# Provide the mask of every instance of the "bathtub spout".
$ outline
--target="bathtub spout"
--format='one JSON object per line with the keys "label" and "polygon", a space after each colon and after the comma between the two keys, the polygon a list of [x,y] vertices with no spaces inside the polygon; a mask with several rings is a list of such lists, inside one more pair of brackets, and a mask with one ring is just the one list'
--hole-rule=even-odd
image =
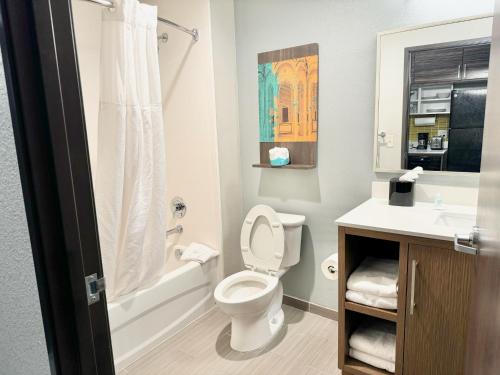
{"label": "bathtub spout", "polygon": [[172,234],[179,233],[183,233],[183,229],[182,225],[178,225],[173,228],[166,231],[166,235],[167,237]]}

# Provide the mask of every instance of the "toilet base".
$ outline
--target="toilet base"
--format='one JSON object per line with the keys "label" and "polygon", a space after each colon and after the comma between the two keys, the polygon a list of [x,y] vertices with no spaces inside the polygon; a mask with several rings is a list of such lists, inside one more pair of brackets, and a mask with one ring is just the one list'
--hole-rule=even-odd
{"label": "toilet base", "polygon": [[282,309],[283,290],[280,282],[275,296],[268,310],[258,315],[242,315],[232,318],[231,327],[231,337],[230,344],[232,349],[242,352],[246,352],[256,350],[264,347],[272,341],[280,331],[284,323],[284,313]]}

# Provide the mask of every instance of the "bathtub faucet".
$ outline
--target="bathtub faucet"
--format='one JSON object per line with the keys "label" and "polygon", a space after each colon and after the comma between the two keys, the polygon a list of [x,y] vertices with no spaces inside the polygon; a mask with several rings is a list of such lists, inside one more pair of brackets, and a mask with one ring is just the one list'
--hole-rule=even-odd
{"label": "bathtub faucet", "polygon": [[167,237],[172,234],[179,233],[183,233],[183,227],[182,225],[178,225],[173,228],[166,231],[166,235]]}

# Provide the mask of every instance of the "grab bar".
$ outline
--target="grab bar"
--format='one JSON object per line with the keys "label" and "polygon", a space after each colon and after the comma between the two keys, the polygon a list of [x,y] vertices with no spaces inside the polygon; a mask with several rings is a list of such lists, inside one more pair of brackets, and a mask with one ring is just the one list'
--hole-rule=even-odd
{"label": "grab bar", "polygon": [[183,227],[182,225],[178,225],[173,228],[166,231],[166,235],[167,237],[172,234],[181,233],[183,233]]}

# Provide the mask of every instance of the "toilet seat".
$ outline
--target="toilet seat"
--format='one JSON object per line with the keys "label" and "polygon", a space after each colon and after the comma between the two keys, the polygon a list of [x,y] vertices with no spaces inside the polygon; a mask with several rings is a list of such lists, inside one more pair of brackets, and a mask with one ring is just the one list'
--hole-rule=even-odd
{"label": "toilet seat", "polygon": [[[216,301],[226,304],[242,304],[242,303],[254,301],[268,294],[277,288],[279,279],[276,277],[253,271],[246,270],[234,274],[227,277],[218,284],[214,292],[214,296]],[[250,282],[255,282],[263,284],[261,289],[254,288],[256,290],[252,293],[246,293],[243,295],[239,295],[236,293],[228,296],[228,292],[233,288],[236,290],[245,286],[244,284]]]}
{"label": "toilet seat", "polygon": [[242,226],[240,241],[243,260],[246,267],[253,271],[261,272],[272,275],[276,275],[280,268],[284,254],[285,246],[284,231],[283,226],[277,214],[271,207],[263,205],[257,205],[250,210],[246,217]]}

